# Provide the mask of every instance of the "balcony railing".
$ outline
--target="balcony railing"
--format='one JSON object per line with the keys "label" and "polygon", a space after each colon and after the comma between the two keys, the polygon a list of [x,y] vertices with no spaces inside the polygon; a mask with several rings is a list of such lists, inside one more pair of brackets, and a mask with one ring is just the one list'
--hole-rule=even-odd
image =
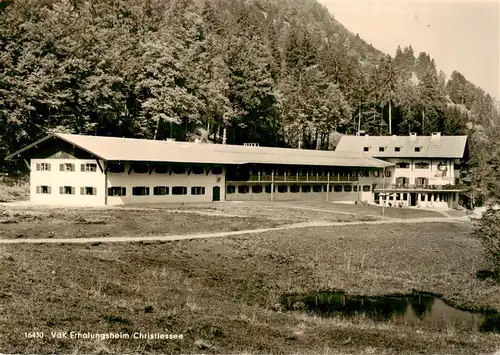
{"label": "balcony railing", "polygon": [[404,184],[387,184],[385,185],[381,184],[377,184],[373,190],[415,190],[438,191],[460,191],[466,188],[462,185],[422,185],[414,184],[416,185]]}
{"label": "balcony railing", "polygon": [[[329,177],[322,175],[274,175],[274,182],[338,182],[358,182],[358,176],[343,176],[333,175]],[[248,182],[269,182],[273,181],[273,176],[261,174],[262,175],[251,175],[247,181]]]}

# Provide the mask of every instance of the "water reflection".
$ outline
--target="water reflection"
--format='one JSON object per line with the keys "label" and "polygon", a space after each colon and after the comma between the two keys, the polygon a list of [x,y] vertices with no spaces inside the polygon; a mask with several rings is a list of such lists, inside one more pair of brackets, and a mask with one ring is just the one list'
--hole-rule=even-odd
{"label": "water reflection", "polygon": [[362,314],[376,321],[410,325],[412,324],[426,327],[443,329],[451,326],[462,329],[474,329],[487,332],[500,332],[500,313],[473,312],[454,308],[435,296],[424,294],[417,294],[398,296],[381,296],[375,297],[347,295],[341,292],[322,292],[303,295],[284,295],[281,302],[287,310],[306,310],[325,317],[343,315],[349,317]]}

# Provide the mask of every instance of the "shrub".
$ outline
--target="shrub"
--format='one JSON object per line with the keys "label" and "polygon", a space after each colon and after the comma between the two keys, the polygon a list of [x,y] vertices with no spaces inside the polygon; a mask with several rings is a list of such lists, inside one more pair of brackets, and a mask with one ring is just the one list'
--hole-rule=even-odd
{"label": "shrub", "polygon": [[489,265],[497,275],[500,273],[500,209],[494,208],[489,208],[475,223],[475,229],[472,236],[480,240],[484,248],[484,254]]}

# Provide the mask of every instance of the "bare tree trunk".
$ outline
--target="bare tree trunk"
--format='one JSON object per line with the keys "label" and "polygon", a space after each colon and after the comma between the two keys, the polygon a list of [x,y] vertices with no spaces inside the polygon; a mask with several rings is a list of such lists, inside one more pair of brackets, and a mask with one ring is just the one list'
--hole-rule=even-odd
{"label": "bare tree trunk", "polygon": [[426,134],[424,133],[425,125],[425,113],[422,109],[422,135]]}
{"label": "bare tree trunk", "polygon": [[392,107],[391,100],[389,100],[389,135],[392,135]]}
{"label": "bare tree trunk", "polygon": [[154,133],[153,140],[156,140],[157,138],[157,134],[158,134],[160,122],[161,118],[159,117],[157,120],[155,129]]}

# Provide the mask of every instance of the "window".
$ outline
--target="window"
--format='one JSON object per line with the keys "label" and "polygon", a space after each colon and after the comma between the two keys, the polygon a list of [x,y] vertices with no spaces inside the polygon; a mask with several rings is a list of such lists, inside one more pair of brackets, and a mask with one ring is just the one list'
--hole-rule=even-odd
{"label": "window", "polygon": [[368,152],[369,151],[369,147],[364,147],[363,150],[364,152]]}
{"label": "window", "polygon": [[400,201],[401,198],[401,194],[400,193],[396,193],[396,198],[394,198],[398,201]]}
{"label": "window", "polygon": [[71,195],[75,194],[75,188],[71,186],[60,186],[59,191],[60,194],[71,194]]}
{"label": "window", "polygon": [[391,177],[392,174],[390,170],[386,170],[385,175],[387,177]]}
{"label": "window", "polygon": [[132,188],[132,195],[135,196],[145,196],[150,194],[150,190],[149,187],[141,186],[136,186]]}
{"label": "window", "polygon": [[288,186],[284,185],[278,185],[278,192],[281,193],[287,193],[288,191]]}
{"label": "window", "polygon": [[352,190],[352,186],[350,185],[344,185],[344,192],[351,192]]}
{"label": "window", "polygon": [[328,189],[327,185],[323,185],[323,192],[327,192],[327,187]]}
{"label": "window", "polygon": [[37,163],[36,166],[36,170],[39,171],[51,171],[51,167],[50,163]]}
{"label": "window", "polygon": [[385,151],[385,147],[379,147],[379,152],[384,152]]}
{"label": "window", "polygon": [[64,171],[69,172],[75,171],[75,165],[71,163],[61,163],[60,166],[60,171]]}
{"label": "window", "polygon": [[123,173],[125,170],[125,166],[122,164],[113,163],[108,165],[108,171],[112,173]]}
{"label": "window", "polygon": [[374,200],[375,204],[380,204],[380,193],[374,193]]}
{"label": "window", "polygon": [[396,168],[399,168],[406,169],[410,167],[410,164],[406,162],[399,162],[395,164]]}
{"label": "window", "polygon": [[415,168],[418,169],[428,169],[430,165],[429,163],[423,162],[419,162],[415,163]]}
{"label": "window", "polygon": [[89,164],[81,164],[81,171],[84,172],[96,172],[97,170],[97,164],[91,163],[87,163]]}
{"label": "window", "polygon": [[203,174],[204,172],[204,167],[198,166],[196,166],[192,168],[192,174],[199,175]]}
{"label": "window", "polygon": [[172,173],[177,174],[185,174],[186,170],[185,167],[181,166],[176,166],[172,169]]}
{"label": "window", "polygon": [[256,185],[252,186],[252,193],[262,193],[263,189],[261,185]]}
{"label": "window", "polygon": [[134,173],[141,174],[143,174],[147,172],[148,170],[148,166],[145,164],[135,164],[134,166],[133,164],[133,169]]}
{"label": "window", "polygon": [[155,186],[153,190],[153,194],[156,196],[161,195],[169,195],[169,187],[165,186]]}
{"label": "window", "polygon": [[205,187],[195,186],[196,187],[191,187],[191,195],[205,195]]}
{"label": "window", "polygon": [[461,165],[458,163],[454,163],[454,170],[460,170],[461,169]]}
{"label": "window", "polygon": [[298,185],[291,185],[290,188],[290,192],[293,193],[299,193],[300,191],[300,186]]}
{"label": "window", "polygon": [[358,191],[358,187],[359,186],[355,185],[353,187],[353,192],[357,192]]}
{"label": "window", "polygon": [[224,172],[223,171],[222,167],[212,167],[212,174],[215,175],[220,175]]}
{"label": "window", "polygon": [[245,185],[242,185],[238,186],[238,193],[241,194],[245,194],[249,193],[249,186]]}
{"label": "window", "polygon": [[369,192],[370,190],[370,185],[364,185],[363,188],[364,193],[365,192]]}
{"label": "window", "polygon": [[320,185],[313,185],[313,192],[322,192],[322,186]]}
{"label": "window", "polygon": [[109,188],[108,189],[108,196],[126,196],[126,187],[111,187]]}
{"label": "window", "polygon": [[[271,193],[271,185],[266,185],[265,188],[265,192],[267,193]],[[274,189],[275,191],[275,188]]]}
{"label": "window", "polygon": [[97,188],[93,187],[81,187],[80,190],[80,195],[97,195]]}
{"label": "window", "polygon": [[304,185],[301,187],[301,191],[304,193],[308,193],[311,192],[311,186],[309,185]]}
{"label": "window", "polygon": [[154,172],[157,174],[164,174],[168,173],[168,166],[166,165],[156,165],[154,168]]}
{"label": "window", "polygon": [[415,147],[414,151],[415,149],[415,152],[420,152],[421,151],[421,147]]}
{"label": "window", "polygon": [[333,188],[334,192],[342,192],[342,185],[334,185]]}
{"label": "window", "polygon": [[415,184],[417,185],[424,186],[428,185],[428,178],[422,177],[419,177],[415,178]]}
{"label": "window", "polygon": [[187,195],[187,187],[183,186],[176,186],[172,187],[172,195]]}
{"label": "window", "polygon": [[375,177],[379,177],[380,175],[380,171],[376,170],[374,171],[373,172],[373,176]]}
{"label": "window", "polygon": [[400,152],[401,151],[401,147],[395,147],[394,150],[396,152]]}
{"label": "window", "polygon": [[49,186],[43,185],[41,186],[37,186],[36,189],[36,193],[39,194],[51,194],[51,187]]}
{"label": "window", "polygon": [[229,194],[234,194],[236,190],[235,186],[231,185],[228,185],[226,189],[226,193]]}

